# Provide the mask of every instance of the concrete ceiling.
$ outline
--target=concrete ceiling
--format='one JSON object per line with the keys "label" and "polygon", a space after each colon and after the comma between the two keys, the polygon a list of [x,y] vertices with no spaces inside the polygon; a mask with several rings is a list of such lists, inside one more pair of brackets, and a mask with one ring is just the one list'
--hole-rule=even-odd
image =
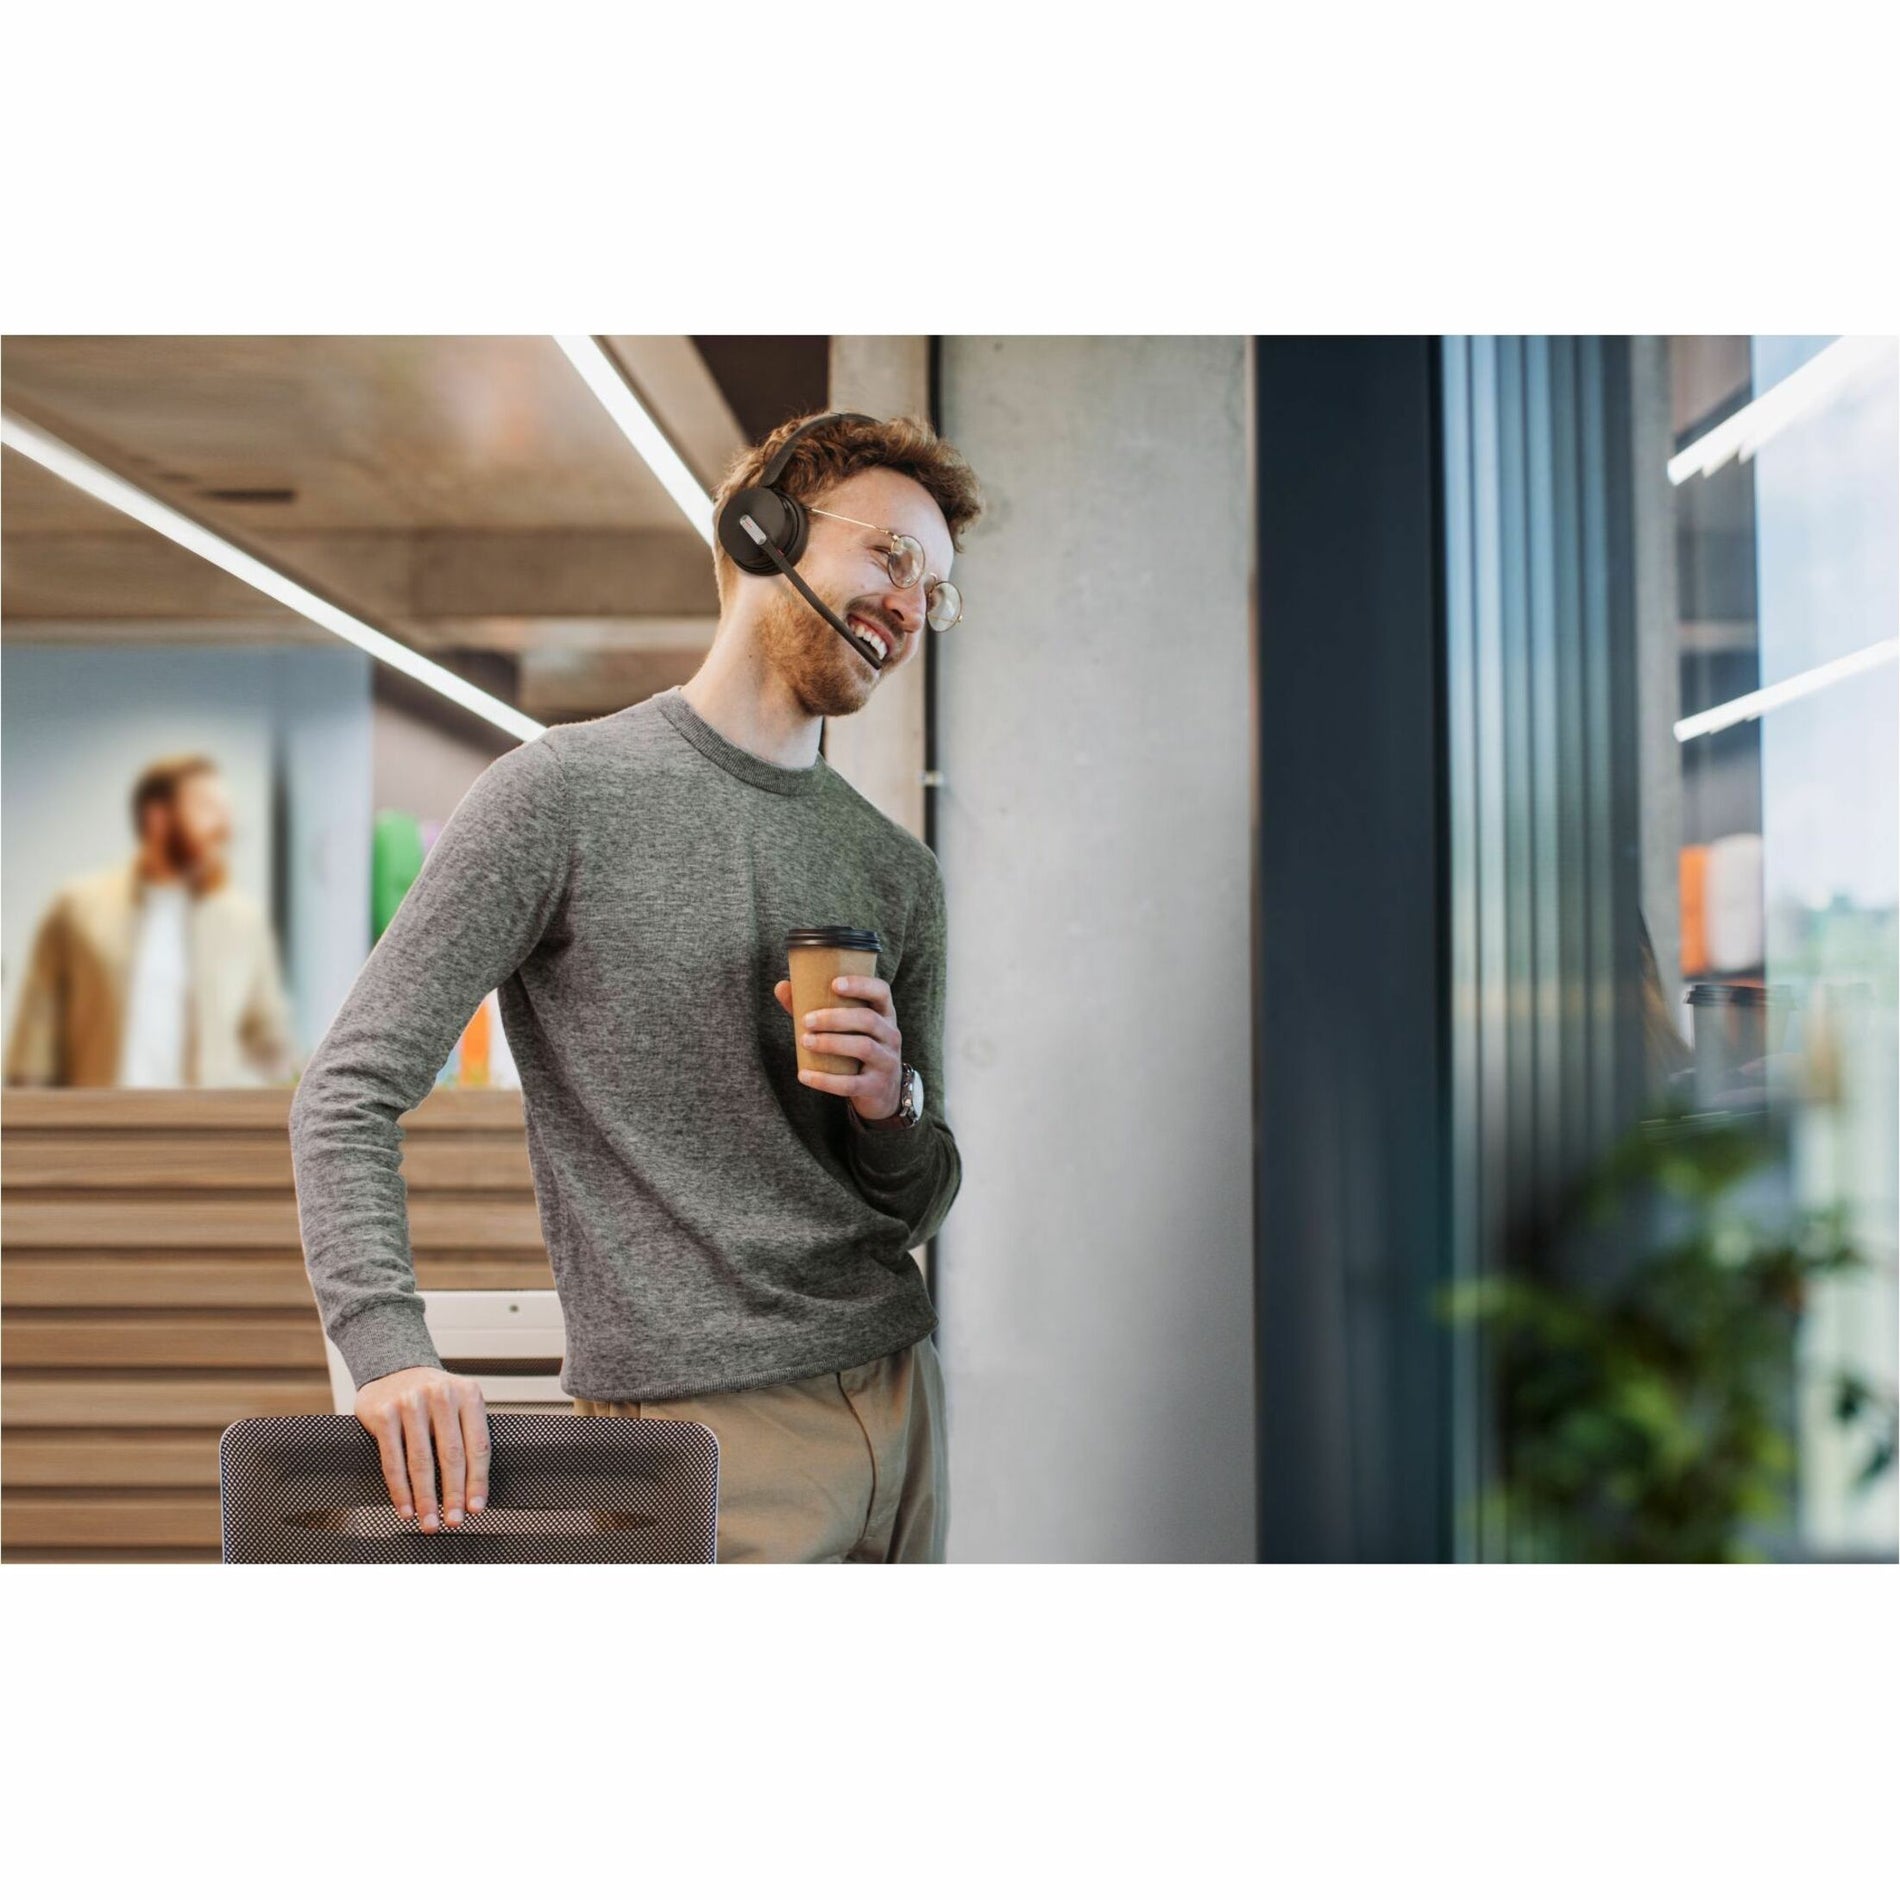
{"label": "concrete ceiling", "polygon": [[[5,407],[546,722],[609,712],[691,676],[710,642],[717,608],[708,550],[548,337],[51,337],[8,336],[0,345]],[[215,568],[9,451],[0,460],[0,547],[7,641],[332,641]],[[823,401],[827,339],[624,336],[605,339],[696,475],[710,490],[756,430]]]}

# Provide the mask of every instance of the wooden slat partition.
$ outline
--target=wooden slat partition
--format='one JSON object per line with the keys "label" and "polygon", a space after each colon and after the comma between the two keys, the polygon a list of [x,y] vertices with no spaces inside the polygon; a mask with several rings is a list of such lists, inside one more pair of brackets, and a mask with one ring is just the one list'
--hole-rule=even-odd
{"label": "wooden slat partition", "polygon": [[[331,1410],[322,1332],[302,1261],[287,1133],[289,1090],[190,1090],[0,1090],[0,1327],[4,1561],[217,1562],[220,1554],[216,1451],[221,1430],[238,1418]],[[403,1166],[418,1281],[424,1289],[552,1287],[533,1196],[518,1092],[440,1089],[404,1119]]]}

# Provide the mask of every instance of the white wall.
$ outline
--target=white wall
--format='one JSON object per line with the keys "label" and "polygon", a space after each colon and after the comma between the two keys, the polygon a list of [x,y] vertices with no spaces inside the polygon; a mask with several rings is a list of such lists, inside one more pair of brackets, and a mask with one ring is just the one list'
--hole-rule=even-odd
{"label": "white wall", "polygon": [[1254,1554],[1252,991],[1251,512],[1244,338],[952,338],[941,345],[944,432],[973,463],[990,505],[956,564],[967,618],[939,644],[937,844],[950,908],[945,1091],[966,1174],[938,1244],[936,1280],[950,1412],[950,1560],[1252,1561]]}
{"label": "white wall", "polygon": [[4,650],[4,697],[0,704],[0,990],[9,1031],[19,981],[43,907],[64,881],[129,856],[135,848],[128,805],[130,788],[145,765],[165,753],[201,749],[217,759],[233,791],[233,881],[269,911],[273,897],[272,787],[281,772],[288,832],[286,962],[303,1054],[308,1054],[367,952],[370,822],[369,659],[339,642],[335,649],[299,647],[8,645]]}

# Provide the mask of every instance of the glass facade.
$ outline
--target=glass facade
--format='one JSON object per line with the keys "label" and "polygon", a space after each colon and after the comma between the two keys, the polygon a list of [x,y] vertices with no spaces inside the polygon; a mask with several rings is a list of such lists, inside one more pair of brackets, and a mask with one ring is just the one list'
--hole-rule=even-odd
{"label": "glass facade", "polygon": [[1733,1076],[1712,1074],[1695,1037],[1704,1098],[1745,1102],[1751,1090],[1787,1116],[1790,1150],[1785,1193],[1798,1209],[1841,1207],[1860,1268],[1816,1285],[1800,1317],[1793,1550],[1813,1556],[1894,1554],[1897,1491],[1892,1465],[1862,1481],[1890,1429],[1896,1342],[1896,1012],[1897,721],[1896,466],[1900,405],[1892,340],[1813,337],[1699,337],[1668,340],[1681,697],[1678,731],[1682,778],[1679,974],[1690,998],[1685,1033],[1733,1012],[1729,990],[1764,1017],[1760,1051]]}
{"label": "glass facade", "polygon": [[1442,355],[1451,1048],[1449,1314],[1455,1321],[1450,1444],[1461,1556],[1512,1559],[1894,1558],[1896,1541],[1896,777],[1896,351],[1891,339],[1742,337],[1445,339]]}

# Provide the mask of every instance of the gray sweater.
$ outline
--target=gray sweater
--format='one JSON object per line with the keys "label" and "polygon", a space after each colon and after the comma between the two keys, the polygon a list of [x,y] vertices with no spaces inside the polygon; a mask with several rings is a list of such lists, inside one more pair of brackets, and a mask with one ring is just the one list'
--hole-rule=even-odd
{"label": "gray sweater", "polygon": [[[405,1367],[439,1364],[414,1285],[397,1119],[422,1100],[481,999],[493,988],[520,1075],[535,1196],[567,1327],[564,1390],[595,1399],[656,1399],[807,1378],[894,1352],[933,1331],[937,1318],[909,1250],[936,1233],[961,1186],[960,1154],[945,1117],[942,1057],[946,921],[936,857],[828,767],[784,768],[728,742],[674,688],[610,716],[556,727],[491,763],[461,800],[312,1057],[291,1102],[290,1131],[303,1253],[323,1323],[359,1385]],[[907,1058],[925,1081],[926,1117],[913,1130],[860,1128],[843,1098],[800,1084],[792,1021],[774,998],[788,929],[818,923],[875,927]]]}

